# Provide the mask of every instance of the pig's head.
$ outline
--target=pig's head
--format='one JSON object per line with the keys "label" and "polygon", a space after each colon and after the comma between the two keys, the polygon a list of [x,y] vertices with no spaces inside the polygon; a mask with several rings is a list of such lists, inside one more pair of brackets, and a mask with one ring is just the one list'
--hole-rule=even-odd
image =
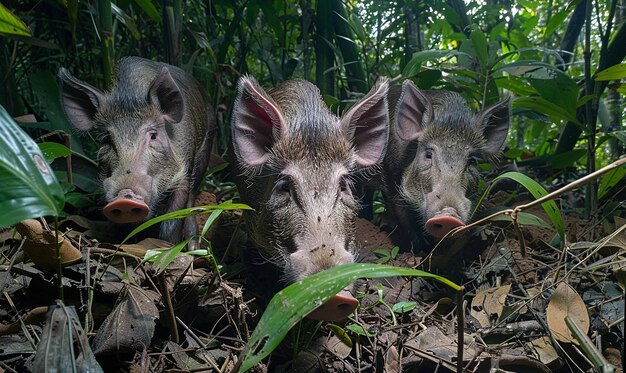
{"label": "pig's head", "polygon": [[296,281],[328,268],[353,261],[355,250],[355,221],[358,205],[351,189],[351,179],[357,172],[378,165],[384,155],[388,138],[387,81],[381,80],[341,118],[336,117],[325,106],[316,87],[306,81],[288,81],[266,93],[252,77],[242,77],[239,82],[237,96],[233,109],[232,122],[233,145],[239,168],[244,176],[247,187],[240,191],[243,200],[254,208],[249,229],[252,239],[265,255],[282,270],[285,282]]}
{"label": "pig's head", "polygon": [[403,201],[420,215],[423,228],[427,234],[439,239],[456,227],[465,225],[471,213],[472,203],[469,197],[475,190],[478,174],[475,164],[476,158],[493,160],[499,155],[507,136],[509,125],[510,110],[508,98],[474,115],[470,111],[465,100],[457,94],[449,91],[430,91],[426,94],[417,89],[408,79],[403,85],[401,94],[395,110],[395,129],[398,137],[413,144],[415,155],[409,166],[405,168],[398,188]]}
{"label": "pig's head", "polygon": [[129,92],[116,86],[109,94],[75,78],[64,69],[59,70],[59,76],[63,89],[62,99],[66,114],[72,125],[79,131],[88,131],[93,130],[100,142],[98,161],[103,180],[103,187],[107,204],[104,208],[104,214],[111,222],[123,224],[140,222],[153,216],[158,204],[162,202],[165,193],[180,187],[188,182],[185,177],[186,166],[180,153],[184,150],[174,148],[170,140],[174,125],[180,125],[185,113],[183,96],[167,68],[163,68],[159,73],[150,77],[152,81],[147,94],[139,92]]}

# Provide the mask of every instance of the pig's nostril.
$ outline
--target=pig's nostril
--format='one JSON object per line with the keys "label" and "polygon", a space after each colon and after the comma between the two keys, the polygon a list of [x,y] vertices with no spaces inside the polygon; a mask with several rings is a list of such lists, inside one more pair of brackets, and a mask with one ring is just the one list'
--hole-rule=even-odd
{"label": "pig's nostril", "polygon": [[111,209],[111,214],[115,216],[120,216],[122,213],[123,212],[119,209],[113,209],[112,211]]}
{"label": "pig's nostril", "polygon": [[138,215],[143,213],[143,210],[139,208],[132,208],[131,211],[132,214]]}
{"label": "pig's nostril", "polygon": [[340,312],[345,313],[350,313],[355,309],[354,304],[346,303],[342,303],[337,305],[337,308]]}

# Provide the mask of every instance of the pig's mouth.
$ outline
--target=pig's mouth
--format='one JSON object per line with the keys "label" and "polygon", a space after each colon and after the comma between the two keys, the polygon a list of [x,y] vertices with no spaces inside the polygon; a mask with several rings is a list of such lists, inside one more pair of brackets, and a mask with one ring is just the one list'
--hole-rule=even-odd
{"label": "pig's mouth", "polygon": [[306,317],[310,319],[334,322],[340,321],[345,319],[358,307],[358,300],[353,297],[349,292],[344,290],[331,298],[325,303],[311,312]]}
{"label": "pig's mouth", "polygon": [[425,226],[426,232],[430,235],[438,239],[442,238],[449,232],[453,229],[459,227],[466,225],[460,218],[457,213],[455,208],[447,207],[436,213],[433,217],[427,220]]}
{"label": "pig's mouth", "polygon": [[150,211],[149,206],[145,203],[144,198],[136,194],[130,189],[122,189],[117,195],[115,199],[106,205],[103,209],[103,213],[109,221],[119,224],[127,224],[143,222],[147,217]]}

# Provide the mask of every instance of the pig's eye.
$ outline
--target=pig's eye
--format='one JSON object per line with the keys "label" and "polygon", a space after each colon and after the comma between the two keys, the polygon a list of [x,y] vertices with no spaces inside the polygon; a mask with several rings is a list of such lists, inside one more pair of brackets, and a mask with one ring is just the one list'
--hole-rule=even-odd
{"label": "pig's eye", "polygon": [[340,181],[340,191],[343,193],[347,193],[351,192],[351,184],[350,180],[346,177],[342,177]]}
{"label": "pig's eye", "polygon": [[150,139],[152,140],[156,140],[158,136],[157,132],[156,131],[152,131],[148,134],[150,135]]}
{"label": "pig's eye", "polygon": [[280,179],[279,179],[276,184],[274,190],[278,192],[285,193],[290,193],[291,189],[291,185],[292,181],[289,177],[284,177]]}
{"label": "pig's eye", "polygon": [[433,155],[433,150],[431,149],[425,149],[424,153],[424,157],[427,159],[432,159]]}

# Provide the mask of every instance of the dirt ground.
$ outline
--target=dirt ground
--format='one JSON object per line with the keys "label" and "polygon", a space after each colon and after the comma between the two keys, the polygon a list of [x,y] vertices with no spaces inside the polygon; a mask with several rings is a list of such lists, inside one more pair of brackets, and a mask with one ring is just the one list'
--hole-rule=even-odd
{"label": "dirt ground", "polygon": [[[441,275],[465,287],[461,305],[455,292],[435,281],[419,278],[393,278],[357,281],[354,288],[361,305],[349,319],[335,324],[305,319],[295,327],[270,357],[252,370],[259,372],[434,372],[457,371],[458,327],[463,331],[463,369],[470,372],[563,372],[590,371],[593,359],[583,346],[591,346],[621,373],[624,347],[624,285],[626,238],[625,221],[601,216],[588,220],[573,212],[564,213],[565,242],[560,241],[553,228],[537,226],[536,221],[520,215],[517,227],[509,219],[481,224],[442,241],[429,253],[419,248],[394,250],[394,230],[382,215],[357,221],[357,236],[360,242],[359,261],[417,268]],[[63,273],[63,305],[74,305],[73,311],[61,306],[54,262],[46,264],[37,259],[43,249],[29,250],[26,235],[9,229],[0,232],[2,298],[0,302],[0,371],[38,371],[53,361],[93,368],[96,361],[106,371],[203,371],[230,372],[277,285],[262,276],[272,269],[251,270],[242,264],[238,249],[244,246],[240,211],[224,211],[205,237],[211,242],[212,258],[179,254],[161,271],[156,264],[142,261],[147,250],[171,245],[149,238],[133,244],[115,245],[94,238],[97,225],[78,215],[63,220],[58,230],[78,253],[69,254]],[[228,191],[201,194],[198,205],[212,205],[229,197]],[[512,199],[502,191],[490,198],[484,214]],[[582,330],[581,337],[573,336],[565,321],[566,316]],[[550,222],[541,206],[524,211]],[[71,335],[65,350],[53,343]],[[460,324],[457,309],[462,306],[464,321]],[[198,223],[203,227],[206,215]]]}

